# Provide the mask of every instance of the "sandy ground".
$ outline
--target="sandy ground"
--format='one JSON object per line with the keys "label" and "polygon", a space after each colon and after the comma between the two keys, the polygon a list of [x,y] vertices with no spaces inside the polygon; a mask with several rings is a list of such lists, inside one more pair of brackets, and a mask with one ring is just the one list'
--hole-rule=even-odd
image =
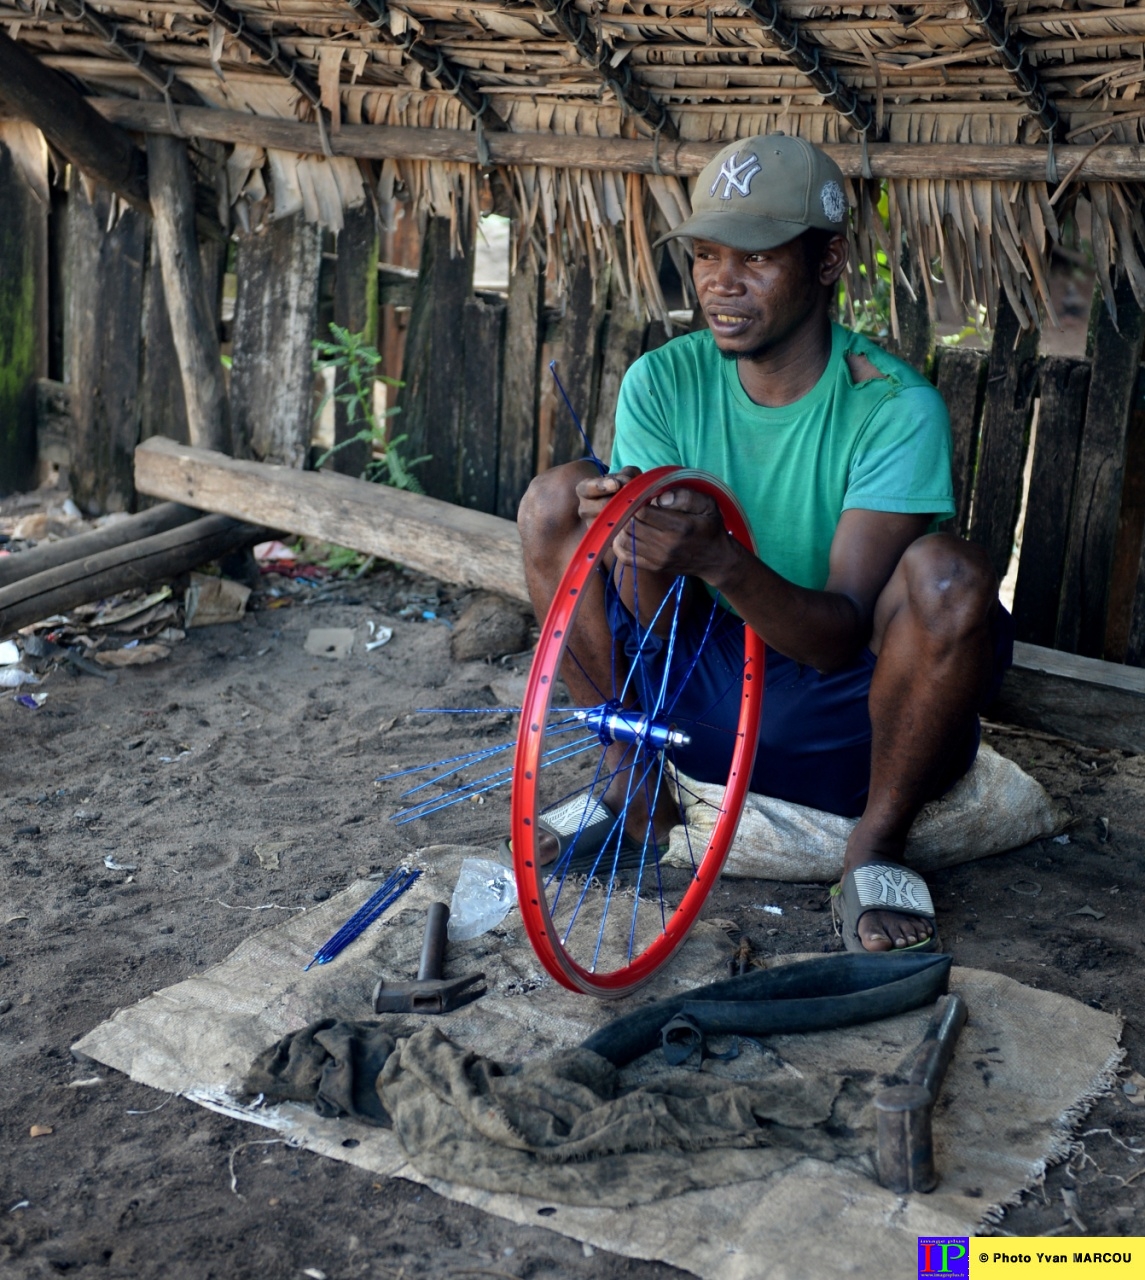
{"label": "sandy ground", "polygon": [[[448,625],[465,600],[453,589],[387,567],[308,604],[307,591],[281,609],[256,594],[256,610],[239,623],[192,630],[166,661],[120,672],[116,684],[61,669],[42,685],[49,697],[37,711],[0,697],[0,1150],[0,1275],[207,1278],[318,1276],[664,1277],[674,1269],[588,1251],[548,1230],[509,1225],[399,1180],[378,1181],[360,1170],[300,1151],[259,1143],[265,1134],[72,1058],[69,1046],[116,1009],[221,960],[244,938],[291,911],[323,900],[365,871],[391,867],[407,849],[453,840],[495,848],[507,826],[507,794],[405,827],[390,824],[399,787],[373,783],[378,773],[456,752],[458,724],[446,716],[410,716],[416,707],[490,705],[525,662],[453,663]],[[1128,1063],[1145,1064],[1140,908],[1145,885],[1145,759],[1010,733],[991,733],[988,740],[1032,772],[1073,814],[1068,843],[1045,842],[931,877],[945,942],[959,963],[990,968],[1127,1016]],[[1124,1234],[1145,1219],[1145,1109],[1119,1088],[1092,1109],[1074,1160],[1054,1170],[999,1227],[1009,1233]],[[707,910],[739,922],[761,952],[835,950],[825,886],[723,881]],[[302,646],[311,627],[351,627],[357,643],[343,661],[311,657]],[[366,655],[367,620],[394,627],[391,643]],[[782,918],[760,912],[765,901],[783,906]],[[108,856],[135,871],[108,869]]]}

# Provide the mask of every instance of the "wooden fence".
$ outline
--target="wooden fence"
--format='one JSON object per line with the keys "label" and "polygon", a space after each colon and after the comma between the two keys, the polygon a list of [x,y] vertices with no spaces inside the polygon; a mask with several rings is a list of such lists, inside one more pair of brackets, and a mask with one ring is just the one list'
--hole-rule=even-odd
{"label": "wooden fence", "polygon": [[[641,352],[667,339],[662,325],[641,322],[607,278],[575,271],[562,302],[542,271],[526,261],[512,277],[507,293],[473,291],[471,256],[452,254],[449,223],[433,219],[419,237],[410,218],[379,238],[372,209],[352,211],[336,243],[296,215],[231,243],[204,240],[201,256],[220,316],[226,271],[237,279],[234,318],[221,330],[231,358],[230,401],[235,455],[302,466],[308,455],[314,415],[311,343],[333,320],[373,338],[383,352],[386,372],[402,378],[395,429],[406,435],[406,456],[433,455],[417,472],[429,495],[510,518],[531,476],[549,466],[584,454],[583,442],[547,371],[553,359],[598,454],[609,457],[617,395],[624,371]],[[1096,309],[1087,359],[1038,358],[1036,335],[1020,333],[1014,315],[1003,305],[990,352],[939,348],[933,375],[950,408],[954,435],[957,530],[986,546],[1001,577],[1007,572],[1024,498],[1025,518],[1015,595],[1019,639],[1080,654],[1145,666],[1145,386],[1139,373],[1145,322],[1127,289],[1117,297],[1120,329]],[[61,403],[66,399],[73,488],[90,509],[134,509],[130,454],[139,440],[157,434],[186,440],[186,420],[154,242],[146,217],[129,208],[115,214],[105,193],[90,198],[78,183],[39,215],[24,200],[25,221],[44,220],[29,234],[43,263],[25,323],[43,334],[44,358],[32,362],[57,381],[41,384],[41,457],[60,449]],[[358,475],[366,461],[362,448],[348,448],[333,460],[337,470]],[[352,430],[339,413],[335,439],[345,440]],[[17,441],[26,482],[27,430]],[[11,189],[16,177],[0,166],[0,188]],[[10,240],[0,244],[9,260],[19,256]]]}

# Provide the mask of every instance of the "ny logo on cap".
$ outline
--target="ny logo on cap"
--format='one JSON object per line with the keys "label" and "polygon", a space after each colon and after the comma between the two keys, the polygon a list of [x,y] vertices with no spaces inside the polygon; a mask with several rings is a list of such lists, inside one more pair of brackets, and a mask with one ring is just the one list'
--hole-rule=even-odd
{"label": "ny logo on cap", "polygon": [[724,188],[719,198],[726,200],[732,199],[732,188],[745,198],[749,193],[752,181],[762,168],[755,153],[749,153],[743,161],[738,162],[738,151],[725,159],[717,176],[710,189],[710,195],[715,196],[722,181]]}

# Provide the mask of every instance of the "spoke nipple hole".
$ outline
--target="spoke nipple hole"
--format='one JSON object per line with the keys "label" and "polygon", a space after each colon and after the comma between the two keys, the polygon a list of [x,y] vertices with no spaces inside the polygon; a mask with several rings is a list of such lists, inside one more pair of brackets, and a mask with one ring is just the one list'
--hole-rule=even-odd
{"label": "spoke nipple hole", "polygon": [[531,725],[531,732],[535,733],[539,731],[539,725],[535,723]]}
{"label": "spoke nipple hole", "polygon": [[563,630],[554,630],[554,638],[560,638],[563,634]]}
{"label": "spoke nipple hole", "polygon": [[549,675],[542,675],[541,680],[541,684],[547,684],[549,681]]}
{"label": "spoke nipple hole", "polygon": [[595,559],[596,553],[591,551],[586,554],[586,559],[590,561]]}
{"label": "spoke nipple hole", "polygon": [[532,899],[531,902],[533,906],[538,906],[538,900],[536,899]]}
{"label": "spoke nipple hole", "polygon": [[532,780],[533,776],[532,771],[526,771],[525,776],[527,780]]}
{"label": "spoke nipple hole", "polygon": [[526,826],[531,826],[531,818],[524,818],[522,823]]}
{"label": "spoke nipple hole", "polygon": [[532,861],[526,861],[525,866],[530,869],[534,866]]}
{"label": "spoke nipple hole", "polygon": [[578,592],[578,588],[572,587],[569,591],[569,595],[576,595]]}

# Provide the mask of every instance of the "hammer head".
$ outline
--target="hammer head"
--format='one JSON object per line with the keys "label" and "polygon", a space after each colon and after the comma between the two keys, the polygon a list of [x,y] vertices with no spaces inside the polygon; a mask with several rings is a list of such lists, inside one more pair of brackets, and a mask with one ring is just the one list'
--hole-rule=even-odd
{"label": "hammer head", "polygon": [[487,988],[475,989],[475,984],[484,982],[485,974],[479,973],[464,978],[415,980],[398,983],[379,982],[374,990],[373,1005],[375,1013],[407,1013],[440,1015],[458,1009],[484,995]]}

